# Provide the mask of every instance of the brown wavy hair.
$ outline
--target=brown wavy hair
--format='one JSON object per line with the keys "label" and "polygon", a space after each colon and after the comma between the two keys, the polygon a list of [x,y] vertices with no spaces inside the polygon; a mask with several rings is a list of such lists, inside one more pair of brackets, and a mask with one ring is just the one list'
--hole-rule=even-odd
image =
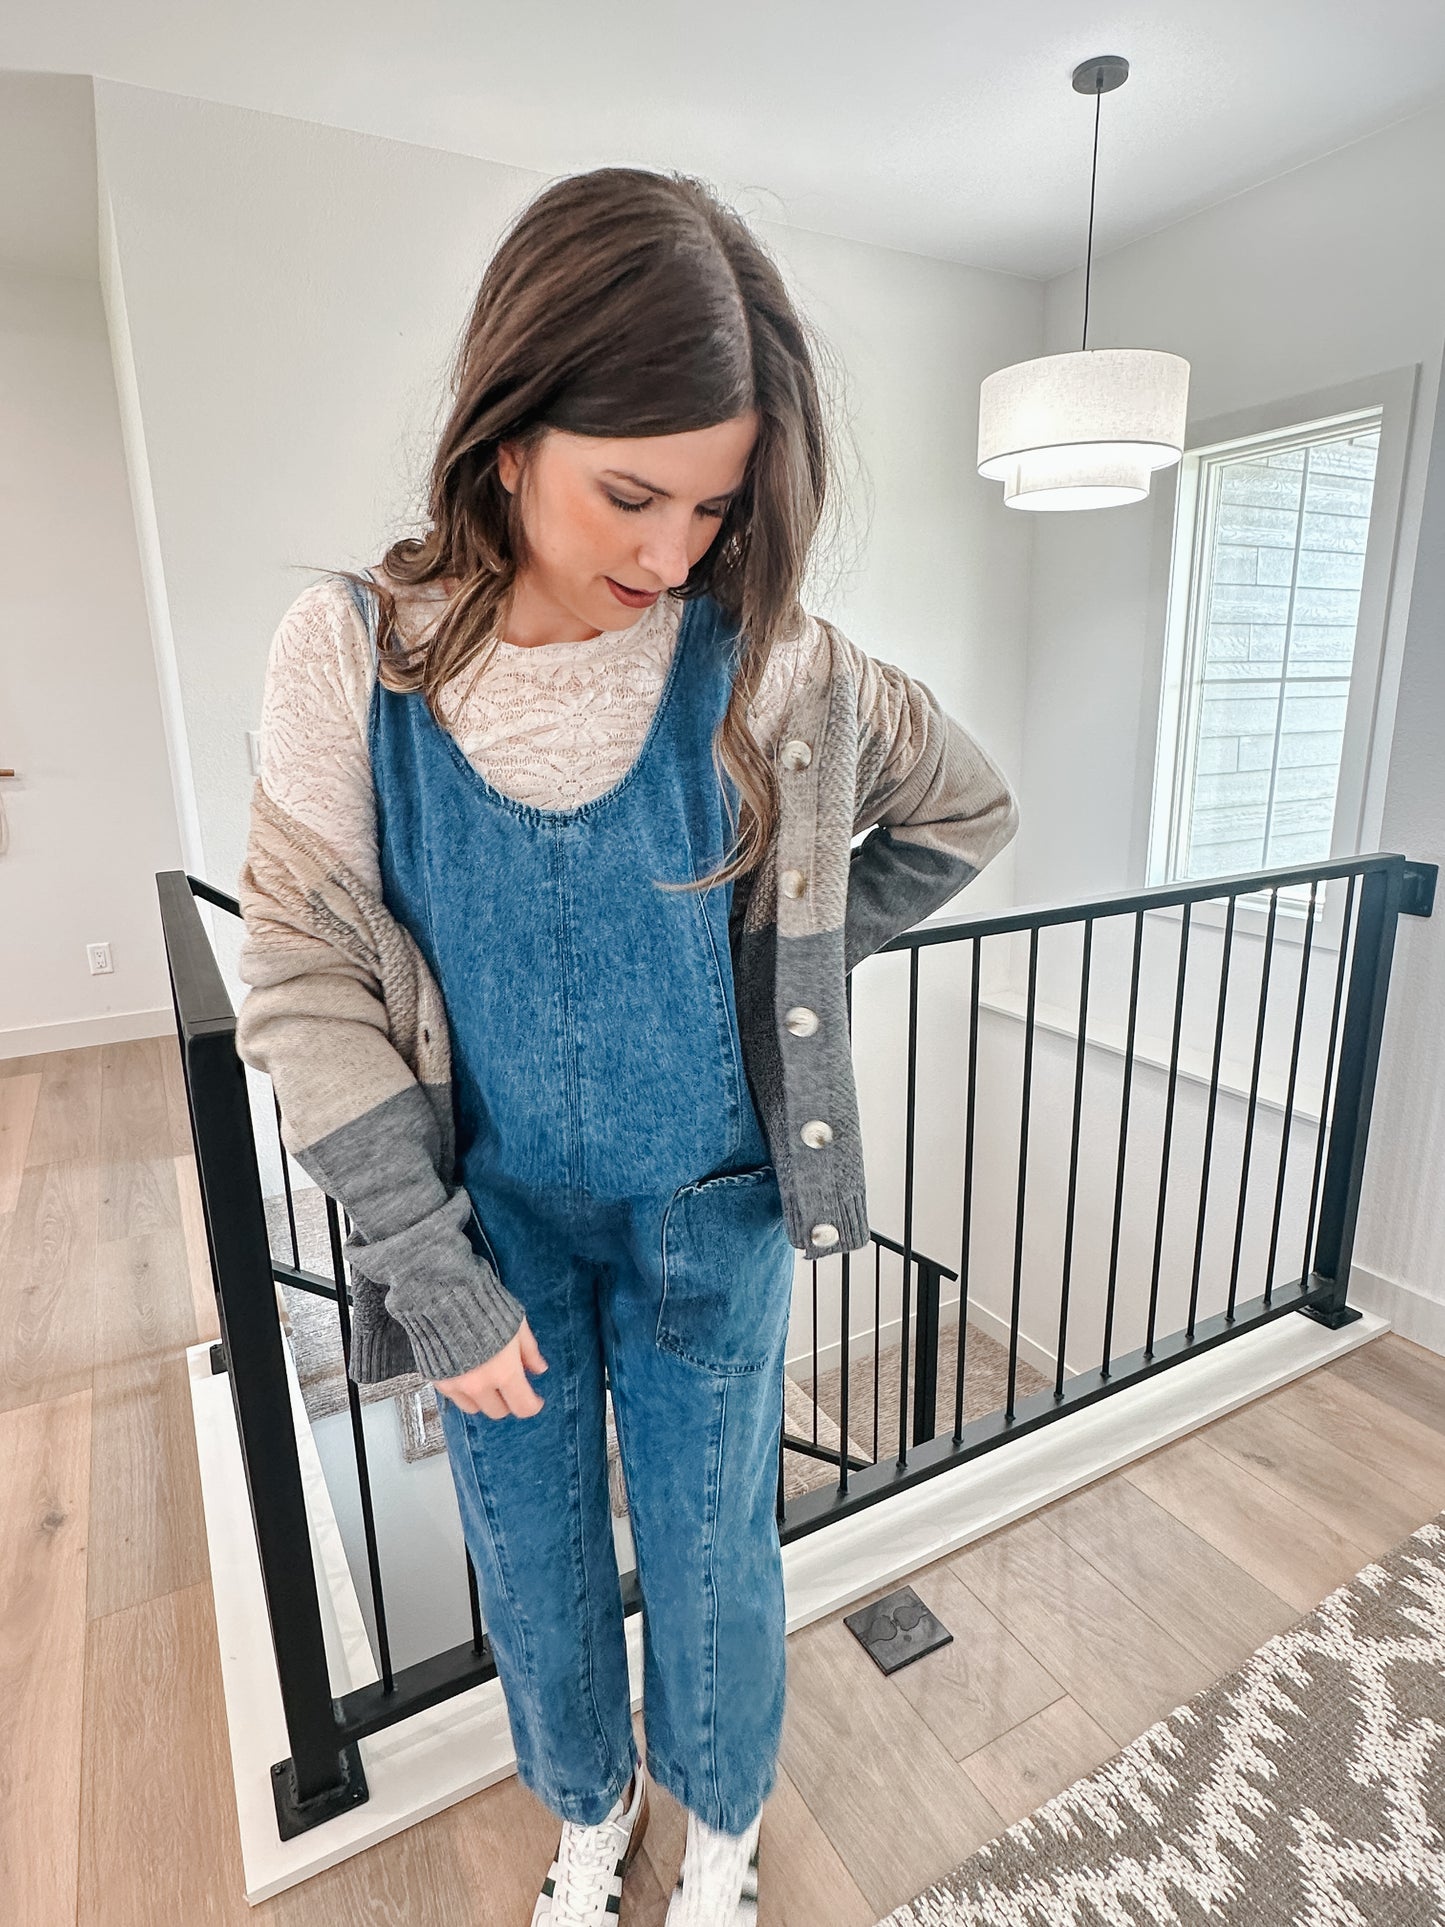
{"label": "brown wavy hair", "polygon": [[817,366],[834,367],[828,344],[794,307],[777,266],[743,218],[694,176],[610,165],[560,179],[540,191],[514,218],[487,264],[449,374],[452,403],[430,465],[425,532],[392,542],[380,566],[393,581],[411,587],[451,583],[439,615],[409,644],[402,636],[391,591],[378,581],[378,676],[389,690],[421,692],[441,726],[440,691],[465,668],[491,659],[514,582],[528,561],[518,498],[502,484],[496,463],[500,443],[516,443],[522,460],[551,428],[606,438],[655,436],[712,426],[756,408],[760,421],[746,472],[708,549],[673,596],[684,601],[709,593],[740,632],[737,669],[729,704],[713,741],[713,762],[737,784],[740,808],[727,861],[709,876],[673,888],[704,889],[755,869],[771,841],[777,817],[776,773],[747,726],[746,711],[774,643],[805,621],[799,590],[824,508],[836,491]]}

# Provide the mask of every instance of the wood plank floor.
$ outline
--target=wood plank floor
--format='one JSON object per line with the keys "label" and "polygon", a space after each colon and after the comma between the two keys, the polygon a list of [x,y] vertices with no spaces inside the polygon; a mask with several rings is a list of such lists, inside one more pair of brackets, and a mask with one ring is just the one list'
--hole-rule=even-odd
{"label": "wood plank floor", "polygon": [[[0,1839],[6,1917],[36,1927],[193,1927],[194,1923],[408,1922],[411,1927],[522,1927],[557,1839],[557,1821],[512,1777],[253,1910],[244,1900],[184,1349],[215,1334],[177,1051],[168,1038],[0,1062],[0,1646],[0,1757],[5,1763]],[[865,1927],[1215,1679],[1445,1505],[1445,1359],[1391,1335],[910,1576],[955,1636],[952,1643],[887,1679],[834,1614],[790,1637],[787,1720],[778,1783],[765,1812],[761,1854],[763,1927]],[[659,1789],[644,1853],[628,1878],[623,1923],[660,1927],[682,1850],[686,1816]]]}

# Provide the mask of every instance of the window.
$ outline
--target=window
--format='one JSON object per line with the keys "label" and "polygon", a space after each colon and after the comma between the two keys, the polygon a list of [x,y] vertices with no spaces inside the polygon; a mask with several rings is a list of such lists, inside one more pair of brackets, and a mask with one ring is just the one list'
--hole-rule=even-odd
{"label": "window", "polygon": [[[1380,668],[1409,395],[1396,375],[1375,383],[1380,399],[1248,433],[1201,438],[1178,465],[1158,743],[1150,827],[1149,882],[1188,882],[1260,869],[1307,865],[1376,846],[1361,840]],[[1280,918],[1301,921],[1311,895],[1307,883],[1280,891]],[[1267,908],[1267,892],[1239,901]]]}

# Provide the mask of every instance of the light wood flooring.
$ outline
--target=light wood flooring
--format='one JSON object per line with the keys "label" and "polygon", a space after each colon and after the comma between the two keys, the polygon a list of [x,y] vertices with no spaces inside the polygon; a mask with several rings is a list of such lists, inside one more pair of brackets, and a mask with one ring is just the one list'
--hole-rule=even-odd
{"label": "light wood flooring", "polygon": [[[523,1927],[557,1838],[557,1821],[512,1777],[252,1910],[244,1899],[184,1348],[215,1333],[175,1044],[150,1040],[0,1062],[0,1875],[4,1917],[34,1927],[194,1927],[194,1923],[408,1923],[408,1927]],[[910,1576],[955,1640],[887,1679],[834,1614],[790,1637],[787,1724],[777,1787],[765,1811],[761,1853],[762,1927],[866,1927],[1244,1658],[1357,1570],[1445,1507],[1445,1358],[1389,1336]],[[660,1789],[643,1855],[628,1877],[623,1923],[660,1927],[682,1850],[686,1816]]]}

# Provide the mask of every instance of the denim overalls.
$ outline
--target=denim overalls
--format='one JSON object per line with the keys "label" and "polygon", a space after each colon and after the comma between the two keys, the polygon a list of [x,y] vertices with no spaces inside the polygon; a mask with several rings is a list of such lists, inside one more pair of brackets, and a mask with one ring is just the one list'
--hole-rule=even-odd
{"label": "denim overalls", "polygon": [[727,933],[732,883],[701,893],[660,892],[650,880],[694,880],[724,860],[730,824],[710,745],[732,689],[737,632],[709,596],[686,604],[665,684],[637,760],[610,791],[573,809],[543,810],[496,791],[432,717],[422,696],[373,687],[368,729],[384,901],[413,934],[444,995],[451,1036],[459,1173],[475,1206],[467,1234],[523,1306],[549,1369],[531,1378],[544,1409],[498,1420],[439,1401],[463,1528],[507,1705],[520,1778],[561,1817],[590,1824],[603,1819],[637,1763],[606,1469],[604,1363],[611,1389],[644,1608],[644,1722],[648,1771],[710,1826],[742,1833],[773,1786],[785,1691],[785,1608],[775,1511],[784,1357],[795,1263],[770,1154],[743,1072]]}

